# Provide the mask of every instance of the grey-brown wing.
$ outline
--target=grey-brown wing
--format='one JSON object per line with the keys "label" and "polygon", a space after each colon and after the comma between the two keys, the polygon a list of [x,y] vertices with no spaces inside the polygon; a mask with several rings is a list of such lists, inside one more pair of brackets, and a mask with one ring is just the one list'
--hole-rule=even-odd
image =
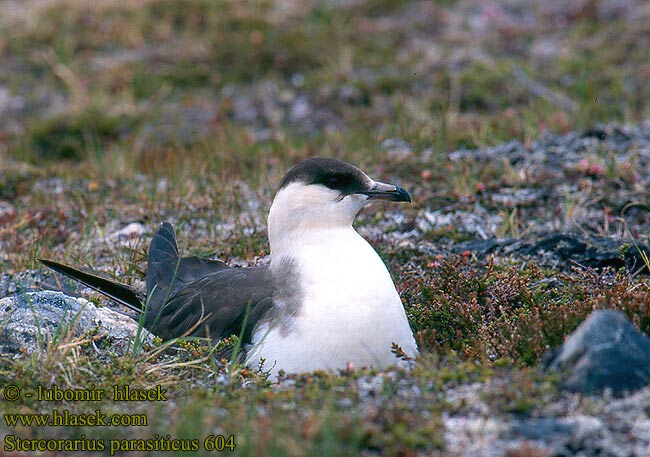
{"label": "grey-brown wing", "polygon": [[154,333],[165,339],[177,337],[185,334],[200,320],[205,319],[191,334],[195,336],[209,336],[213,339],[218,339],[242,332],[242,326],[246,323],[243,333],[243,342],[250,342],[253,327],[273,305],[274,288],[266,266],[247,268],[226,268],[206,275],[195,281],[182,285],[174,290],[162,307],[152,307],[145,312],[145,326]]}
{"label": "grey-brown wing", "polygon": [[148,254],[147,271],[147,307],[160,310],[163,304],[180,289],[206,276],[229,268],[226,264],[220,261],[192,256],[180,258],[178,251],[174,230],[171,224],[165,222],[160,225],[152,240]]}

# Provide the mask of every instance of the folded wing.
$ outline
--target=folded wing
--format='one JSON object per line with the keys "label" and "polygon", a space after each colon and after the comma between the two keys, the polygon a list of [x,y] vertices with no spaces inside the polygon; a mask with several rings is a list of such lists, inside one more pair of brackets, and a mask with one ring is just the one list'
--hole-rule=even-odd
{"label": "folded wing", "polygon": [[147,261],[147,296],[143,301],[134,289],[126,285],[79,270],[73,267],[49,260],[41,260],[45,265],[86,285],[114,300],[134,310],[145,313],[144,326],[164,340],[185,335],[209,337],[215,339],[242,334],[244,343],[250,341],[253,327],[273,305],[274,288],[266,266],[246,268],[230,268],[224,262],[197,257],[180,258],[173,228],[169,223],[162,223],[152,240]]}

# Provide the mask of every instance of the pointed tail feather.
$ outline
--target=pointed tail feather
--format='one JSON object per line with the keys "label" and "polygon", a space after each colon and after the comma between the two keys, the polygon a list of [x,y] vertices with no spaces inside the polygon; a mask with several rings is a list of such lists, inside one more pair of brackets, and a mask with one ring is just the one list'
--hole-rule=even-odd
{"label": "pointed tail feather", "polygon": [[160,223],[160,225],[156,233],[153,238],[150,246],[149,255],[152,261],[162,261],[166,259],[175,259],[178,255],[178,249],[173,226],[167,222]]}
{"label": "pointed tail feather", "polygon": [[143,304],[134,289],[126,285],[94,275],[84,272],[73,267],[49,260],[43,259],[37,259],[42,263],[53,270],[65,275],[91,288],[113,300],[139,313],[143,312]]}
{"label": "pointed tail feather", "polygon": [[151,293],[160,280],[161,268],[167,265],[174,265],[175,269],[178,261],[178,249],[173,228],[171,224],[165,222],[160,225],[151,242],[148,253],[147,270],[147,294]]}

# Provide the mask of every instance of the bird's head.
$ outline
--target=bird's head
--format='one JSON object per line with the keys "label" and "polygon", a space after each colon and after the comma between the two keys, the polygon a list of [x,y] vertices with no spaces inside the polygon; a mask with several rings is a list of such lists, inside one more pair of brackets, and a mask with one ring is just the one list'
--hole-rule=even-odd
{"label": "bird's head", "polygon": [[298,236],[307,231],[327,228],[350,227],[359,210],[370,201],[385,200],[399,202],[411,202],[410,196],[406,190],[398,186],[375,181],[358,168],[340,160],[328,158],[310,158],[300,162],[287,172],[281,181],[269,213],[268,227],[272,253],[274,249],[274,241],[293,236]]}

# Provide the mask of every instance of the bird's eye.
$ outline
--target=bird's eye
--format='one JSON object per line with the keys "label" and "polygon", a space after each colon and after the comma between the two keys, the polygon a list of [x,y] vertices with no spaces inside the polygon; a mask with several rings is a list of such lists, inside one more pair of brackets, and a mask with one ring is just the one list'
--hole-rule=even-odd
{"label": "bird's eye", "polygon": [[335,189],[340,191],[344,191],[346,189],[351,186],[354,180],[353,176],[343,173],[328,173],[321,178],[319,182],[324,185],[331,189]]}

